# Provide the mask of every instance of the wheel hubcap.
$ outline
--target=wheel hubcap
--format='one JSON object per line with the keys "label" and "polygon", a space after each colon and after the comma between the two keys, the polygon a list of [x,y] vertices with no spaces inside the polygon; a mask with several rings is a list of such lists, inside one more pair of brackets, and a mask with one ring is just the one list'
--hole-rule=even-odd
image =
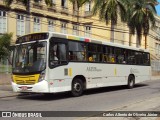
{"label": "wheel hubcap", "polygon": [[130,80],[130,86],[133,86],[133,80]]}
{"label": "wheel hubcap", "polygon": [[81,92],[81,85],[79,83],[75,83],[74,86],[75,91],[79,92],[80,90]]}

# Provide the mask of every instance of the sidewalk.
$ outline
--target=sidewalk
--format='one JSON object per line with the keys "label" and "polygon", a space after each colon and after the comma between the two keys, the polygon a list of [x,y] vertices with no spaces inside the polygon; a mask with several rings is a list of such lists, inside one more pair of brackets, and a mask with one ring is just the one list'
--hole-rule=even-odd
{"label": "sidewalk", "polygon": [[160,76],[151,76],[151,80],[158,80],[159,79],[160,81]]}
{"label": "sidewalk", "polygon": [[13,92],[11,85],[0,85],[0,98],[10,97],[15,96],[16,96],[20,93],[17,93]]}

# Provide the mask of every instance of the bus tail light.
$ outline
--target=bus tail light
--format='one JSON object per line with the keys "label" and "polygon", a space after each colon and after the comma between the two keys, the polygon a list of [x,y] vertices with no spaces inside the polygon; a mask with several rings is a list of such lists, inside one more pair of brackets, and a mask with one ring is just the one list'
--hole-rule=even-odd
{"label": "bus tail light", "polygon": [[40,82],[44,80],[45,78],[45,71],[44,71],[40,74],[38,82],[39,81]]}

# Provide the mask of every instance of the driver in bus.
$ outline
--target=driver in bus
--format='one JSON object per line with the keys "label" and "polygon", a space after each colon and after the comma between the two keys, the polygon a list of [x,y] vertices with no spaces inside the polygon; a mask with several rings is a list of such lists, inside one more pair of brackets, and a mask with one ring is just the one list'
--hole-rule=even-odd
{"label": "driver in bus", "polygon": [[57,52],[58,48],[57,50],[57,45],[55,45],[52,47],[51,54],[51,60],[50,64],[53,65],[57,65],[58,63],[58,57]]}

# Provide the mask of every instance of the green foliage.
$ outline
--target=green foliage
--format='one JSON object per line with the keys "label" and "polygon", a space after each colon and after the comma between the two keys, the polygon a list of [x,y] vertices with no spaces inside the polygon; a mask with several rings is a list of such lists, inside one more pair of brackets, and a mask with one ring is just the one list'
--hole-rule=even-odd
{"label": "green foliage", "polygon": [[128,16],[127,14],[128,18],[127,23],[130,30],[130,34],[134,34],[137,33],[137,46],[141,45],[140,44],[142,34],[146,36],[148,35],[149,31],[150,28],[155,26],[155,16],[156,12],[155,5],[157,1],[158,0],[133,0],[135,1],[130,1],[130,4],[128,6]]}
{"label": "green foliage", "polygon": [[53,4],[52,0],[45,0],[45,2],[47,6],[52,7],[53,5]]}
{"label": "green foliage", "polygon": [[154,17],[156,13],[155,4],[156,0],[135,0],[131,2],[130,3],[132,7],[128,10],[130,10],[130,14],[128,16],[128,25],[130,29],[131,33],[131,34],[135,34],[135,31],[139,37],[142,33],[145,35],[147,35],[149,31],[151,25],[153,28],[155,25],[155,17]]}
{"label": "green foliage", "polygon": [[13,34],[11,33],[5,33],[4,35],[0,36],[0,58],[3,58],[8,56],[10,52],[10,45]]}
{"label": "green foliage", "polygon": [[114,31],[113,26],[117,24],[118,17],[120,17],[122,22],[127,22],[128,26],[130,30],[130,34],[135,34],[135,31],[137,34],[139,43],[138,44],[140,43],[141,36],[142,34],[146,36],[148,35],[150,27],[154,27],[155,23],[155,17],[156,11],[155,6],[157,2],[157,0],[94,0],[93,15],[96,15],[98,12],[100,20],[105,21],[106,21],[106,24],[110,24],[108,23],[111,22],[111,28],[112,32]]}
{"label": "green foliage", "polygon": [[106,21],[106,24],[110,24],[108,23],[110,22],[115,25],[116,23],[117,25],[118,15],[119,15],[123,23],[124,22],[128,19],[126,19],[127,9],[127,5],[128,1],[126,0],[94,0],[93,15],[99,14],[99,16],[100,20],[105,21]]}

